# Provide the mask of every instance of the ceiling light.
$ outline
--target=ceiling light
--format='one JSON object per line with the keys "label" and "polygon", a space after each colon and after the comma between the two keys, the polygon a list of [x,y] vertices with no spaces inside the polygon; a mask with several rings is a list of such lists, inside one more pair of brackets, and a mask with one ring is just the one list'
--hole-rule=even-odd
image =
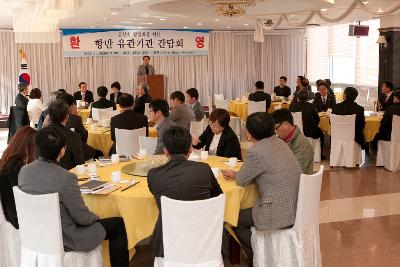
{"label": "ceiling light", "polygon": [[216,13],[222,17],[224,16],[229,17],[233,17],[244,16],[246,12],[245,8],[249,6],[253,6],[257,3],[265,0],[200,0],[208,5],[212,5],[216,7]]}
{"label": "ceiling light", "polygon": [[186,26],[182,28],[187,29],[190,28]]}
{"label": "ceiling light", "polygon": [[215,21],[218,22],[219,20],[220,19],[216,18]]}
{"label": "ceiling light", "polygon": [[154,23],[152,22],[148,22],[144,24],[151,25]]}
{"label": "ceiling light", "polygon": [[165,21],[167,19],[163,18],[158,19],[161,21]]}
{"label": "ceiling light", "polygon": [[364,1],[361,3],[365,4],[369,4],[371,2],[367,1]]}
{"label": "ceiling light", "polygon": [[325,12],[329,9],[323,8],[325,9],[321,9],[322,12]]}
{"label": "ceiling light", "polygon": [[296,16],[293,14],[289,16],[292,17],[292,18]]}
{"label": "ceiling light", "polygon": [[197,23],[198,26],[202,26],[203,24],[200,22]]}
{"label": "ceiling light", "polygon": [[113,11],[115,12],[111,12],[112,15],[118,15],[120,13]]}
{"label": "ceiling light", "polygon": [[226,28],[230,29],[232,27],[228,26]]}
{"label": "ceiling light", "polygon": [[379,13],[383,12],[382,8],[379,8],[378,11]]}
{"label": "ceiling light", "polygon": [[250,24],[246,23],[245,22],[244,26],[248,26]]}

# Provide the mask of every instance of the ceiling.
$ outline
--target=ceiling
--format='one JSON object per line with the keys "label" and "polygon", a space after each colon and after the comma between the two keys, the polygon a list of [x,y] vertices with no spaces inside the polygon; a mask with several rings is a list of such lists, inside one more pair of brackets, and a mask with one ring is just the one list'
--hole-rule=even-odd
{"label": "ceiling", "polygon": [[[82,0],[83,4],[74,16],[60,21],[60,28],[110,28],[155,29],[180,29],[184,28],[226,30],[253,30],[255,26],[255,19],[271,19],[276,22],[282,14],[287,14],[289,19],[293,23],[300,23],[310,11],[322,9],[327,16],[334,18],[342,14],[354,0],[266,0],[248,8],[245,16],[238,18],[220,18],[215,12],[215,8],[207,5],[198,0]],[[35,2],[35,0],[0,0],[1,9],[0,16],[0,29],[13,29],[13,14],[17,14],[17,9],[21,9],[25,2]],[[374,18],[374,16],[357,7],[343,22],[352,22]],[[380,9],[384,10],[399,1],[390,0],[369,0],[368,6],[376,11]],[[311,23],[327,24],[316,16]],[[284,21],[279,28],[289,28]]]}

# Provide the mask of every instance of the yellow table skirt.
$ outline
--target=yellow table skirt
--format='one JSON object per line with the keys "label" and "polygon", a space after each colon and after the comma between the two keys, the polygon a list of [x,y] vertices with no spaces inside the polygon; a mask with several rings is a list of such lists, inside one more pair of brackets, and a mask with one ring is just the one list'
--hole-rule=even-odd
{"label": "yellow table skirt", "polygon": [[[365,142],[371,142],[376,134],[378,133],[380,125],[381,117],[377,116],[366,116],[365,119],[365,123],[366,121],[365,127],[363,131],[365,140]],[[320,116],[320,120],[319,127],[323,132],[329,135],[330,135],[331,131],[331,127],[329,119],[329,117],[324,115]]]}
{"label": "yellow table skirt", "polygon": [[[146,177],[133,177],[140,182],[140,183],[126,191],[122,192],[118,190],[106,196],[100,195],[83,195],[84,201],[90,210],[102,218],[118,216],[124,219],[128,240],[128,248],[131,249],[140,241],[148,237],[152,234],[158,215],[158,210],[154,198],[148,188]],[[226,196],[225,215],[225,222],[236,227],[240,209],[251,208],[257,193],[255,185],[244,187],[237,186],[234,181],[227,181],[220,175],[217,180]],[[96,169],[101,180],[111,180],[111,175],[112,171],[120,170],[127,163],[124,162]],[[217,167],[221,169],[233,169],[237,170],[241,167],[239,163],[237,167],[233,168],[226,165],[227,158],[212,156],[206,161],[211,167]],[[122,179],[129,180],[132,176],[126,174],[122,174]],[[131,162],[138,161],[133,159]]]}
{"label": "yellow table skirt", "polygon": [[82,122],[85,123],[87,120],[88,117],[89,119],[90,111],[89,109],[78,109],[78,111],[77,111],[79,116],[82,118]]}
{"label": "yellow table skirt", "polygon": [[[236,101],[230,101],[229,104],[229,111],[234,113],[244,120],[246,120],[248,115],[248,102]],[[281,102],[272,102],[270,107],[268,111],[268,113],[272,113],[273,112],[280,107],[283,108],[289,108],[289,104]]]}

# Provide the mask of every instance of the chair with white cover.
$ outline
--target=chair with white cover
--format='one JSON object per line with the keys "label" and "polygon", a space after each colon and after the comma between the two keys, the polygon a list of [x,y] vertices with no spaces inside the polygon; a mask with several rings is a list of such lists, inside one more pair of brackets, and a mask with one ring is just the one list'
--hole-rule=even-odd
{"label": "chair with white cover", "polygon": [[12,224],[7,221],[4,214],[1,201],[0,199],[0,266],[15,267],[20,267],[20,256],[21,246],[20,241],[19,230],[15,229]]}
{"label": "chair with white cover", "polygon": [[224,109],[228,111],[229,111],[229,104],[228,100],[215,100],[215,104],[216,108]]}
{"label": "chair with white cover", "polygon": [[296,124],[302,133],[303,133],[303,125],[302,112],[292,112],[293,120],[295,126]]}
{"label": "chair with white cover", "polygon": [[242,121],[240,117],[230,116],[230,120],[229,125],[238,137],[239,143],[241,139],[241,127]]}
{"label": "chair with white cover", "polygon": [[139,136],[139,143],[140,149],[146,149],[147,153],[147,154],[152,155],[155,153],[157,146],[157,142],[158,138],[157,137],[153,137]]}
{"label": "chair with white cover", "polygon": [[313,147],[314,151],[314,162],[316,163],[321,162],[321,140],[318,138],[315,139],[310,137],[306,137],[310,143]]}
{"label": "chair with white cover", "polygon": [[214,94],[214,99],[215,101],[220,100],[224,100],[224,95],[222,94]]}
{"label": "chair with white cover", "polygon": [[330,162],[330,166],[336,166],[355,167],[356,165],[361,163],[361,148],[359,144],[354,141],[355,135],[355,121],[356,115],[340,115],[330,114],[331,130],[331,143]]}
{"label": "chair with white cover", "polygon": [[20,229],[21,245],[21,267],[94,267],[103,266],[102,249],[101,244],[95,249],[89,252],[64,252],[62,234],[59,200],[58,193],[37,195],[31,195],[24,192],[15,186],[13,189]]}
{"label": "chair with white cover", "polygon": [[119,114],[120,113],[118,110],[100,109],[98,111],[98,122],[99,126],[104,127],[110,127],[110,122],[112,117]]}
{"label": "chair with white cover", "polygon": [[207,97],[207,102],[209,114],[211,114],[212,110],[213,112],[213,107],[212,100],[210,96]]}
{"label": "chair with white cover", "polygon": [[400,116],[393,115],[392,124],[391,141],[387,141],[381,140],[378,141],[378,148],[377,155],[376,166],[383,166],[387,169],[393,172],[400,170],[400,158],[399,154],[400,148]]}
{"label": "chair with white cover", "polygon": [[249,99],[248,104],[248,116],[254,113],[259,112],[266,112],[266,101],[250,101]]}
{"label": "chair with white cover", "polygon": [[116,148],[116,152],[120,155],[131,156],[135,155],[140,151],[139,136],[146,136],[146,129],[144,126],[143,128],[131,130],[121,129],[116,128],[115,130]]}
{"label": "chair with white cover", "polygon": [[223,262],[221,252],[225,202],[225,195],[222,194],[217,197],[204,200],[188,201],[183,201],[171,199],[164,196],[161,197],[162,223],[164,251],[164,258],[156,258],[153,265],[159,267],[168,266],[191,267],[193,266],[204,267],[223,267]]}
{"label": "chair with white cover", "polygon": [[251,239],[254,256],[253,257],[253,265],[256,267],[301,267],[305,266],[310,267],[321,267],[321,262],[319,228],[319,217],[320,195],[323,172],[324,166],[321,165],[319,170],[316,174],[310,175],[301,174],[299,187],[297,207],[295,223],[292,228],[264,231],[258,231],[252,226],[252,235]]}
{"label": "chair with white cover", "polygon": [[145,108],[144,115],[148,117],[149,117],[149,107],[150,103],[145,103]]}
{"label": "chair with white cover", "polygon": [[190,124],[190,134],[195,136],[198,137],[203,133],[205,126],[205,122],[204,118],[200,121],[191,121]]}
{"label": "chair with white cover", "polygon": [[114,109],[111,107],[109,108],[100,109],[98,108],[91,108],[91,112],[93,121],[99,121],[99,110],[108,110],[110,111]]}

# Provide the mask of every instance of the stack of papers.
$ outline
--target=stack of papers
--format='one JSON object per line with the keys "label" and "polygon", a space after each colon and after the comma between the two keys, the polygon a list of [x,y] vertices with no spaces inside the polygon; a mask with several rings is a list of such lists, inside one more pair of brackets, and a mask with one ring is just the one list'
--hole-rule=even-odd
{"label": "stack of papers", "polygon": [[110,184],[104,181],[93,180],[88,182],[87,182],[80,185],[80,189],[83,194],[94,194],[110,186]]}

